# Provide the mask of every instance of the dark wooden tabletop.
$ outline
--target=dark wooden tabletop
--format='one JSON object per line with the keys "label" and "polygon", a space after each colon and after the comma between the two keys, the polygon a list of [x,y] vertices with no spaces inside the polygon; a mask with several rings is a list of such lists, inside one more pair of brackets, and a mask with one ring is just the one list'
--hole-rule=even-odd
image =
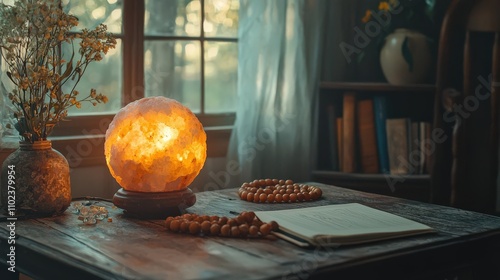
{"label": "dark wooden tabletop", "polygon": [[[195,236],[166,232],[162,220],[141,220],[125,217],[120,209],[113,208],[111,203],[100,201],[96,203],[108,207],[113,222],[100,221],[95,225],[86,225],[68,210],[63,216],[39,219],[23,220],[16,221],[16,269],[39,279],[260,279],[307,279],[311,278],[340,279],[356,279],[363,276],[373,279],[441,279],[461,273],[483,273],[476,270],[490,269],[487,273],[498,273],[500,245],[500,218],[452,208],[349,190],[327,185],[315,184],[323,189],[323,198],[315,202],[280,204],[258,204],[239,200],[236,189],[197,193],[197,203],[188,212],[208,215],[231,216],[238,212],[253,210],[273,210],[355,202],[399,215],[428,225],[436,229],[436,233],[345,247],[304,249],[278,239],[244,239]],[[1,262],[5,264],[8,231],[5,222],[0,222]]]}

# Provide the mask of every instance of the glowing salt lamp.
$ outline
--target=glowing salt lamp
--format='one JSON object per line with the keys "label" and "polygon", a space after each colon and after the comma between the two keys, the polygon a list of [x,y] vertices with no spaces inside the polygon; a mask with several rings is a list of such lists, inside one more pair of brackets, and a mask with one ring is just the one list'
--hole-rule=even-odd
{"label": "glowing salt lamp", "polygon": [[201,124],[195,115],[186,107],[174,100],[164,97],[149,97],[138,100],[127,105],[118,112],[110,124],[106,133],[105,152],[106,161],[111,174],[122,187],[113,197],[113,204],[125,210],[127,214],[144,217],[176,215],[186,208],[192,206],[196,200],[195,194],[187,187],[199,173],[206,159],[206,135]]}

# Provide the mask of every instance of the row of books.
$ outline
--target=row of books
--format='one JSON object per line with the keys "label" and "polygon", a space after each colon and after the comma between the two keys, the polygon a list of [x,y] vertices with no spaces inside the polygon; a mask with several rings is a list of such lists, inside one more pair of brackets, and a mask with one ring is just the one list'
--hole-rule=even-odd
{"label": "row of books", "polygon": [[428,173],[430,151],[427,149],[431,131],[431,123],[412,121],[408,118],[387,118],[387,102],[385,96],[377,96],[367,99],[357,99],[355,93],[343,93],[342,113],[339,117],[333,104],[328,105],[327,110],[328,115],[331,167],[333,171],[349,172],[397,174],[423,174]]}

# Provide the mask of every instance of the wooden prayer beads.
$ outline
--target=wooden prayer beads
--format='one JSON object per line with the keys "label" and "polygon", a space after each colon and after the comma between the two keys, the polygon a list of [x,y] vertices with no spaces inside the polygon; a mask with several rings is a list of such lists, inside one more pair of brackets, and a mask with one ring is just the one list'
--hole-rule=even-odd
{"label": "wooden prayer beads", "polygon": [[199,234],[214,236],[233,237],[263,237],[271,233],[271,231],[276,231],[279,227],[277,223],[273,221],[269,223],[264,223],[257,218],[254,212],[242,212],[237,217],[233,218],[214,216],[201,216],[194,214],[186,214],[174,217],[168,217],[165,221],[165,226],[168,231],[179,233],[188,233],[196,235]]}
{"label": "wooden prayer beads", "polygon": [[299,202],[315,200],[319,199],[322,195],[322,190],[318,187],[295,183],[291,180],[265,179],[261,179],[248,183],[243,183],[238,192],[240,199],[257,203],[276,203]]}

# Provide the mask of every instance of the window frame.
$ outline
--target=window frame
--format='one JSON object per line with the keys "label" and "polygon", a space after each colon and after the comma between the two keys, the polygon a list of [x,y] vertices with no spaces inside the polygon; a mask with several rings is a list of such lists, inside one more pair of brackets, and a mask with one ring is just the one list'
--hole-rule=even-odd
{"label": "window frame", "polygon": [[[140,98],[144,97],[144,91],[145,87],[144,80],[144,42],[147,40],[161,40],[196,41],[200,42],[200,51],[201,65],[200,74],[201,112],[196,114],[205,126],[206,120],[204,123],[203,119],[210,119],[210,125],[214,126],[232,125],[234,122],[234,117],[235,113],[227,113],[205,114],[205,42],[238,42],[238,38],[226,37],[206,37],[203,27],[205,19],[205,0],[199,0],[201,5],[200,32],[200,36],[150,35],[144,35],[145,0],[123,0],[123,34],[123,72],[124,86],[122,94],[124,99],[121,105],[125,105]],[[142,89],[141,95],[132,95],[138,86]],[[134,71],[125,71],[125,69],[134,69]]]}
{"label": "window frame", "polygon": [[[205,113],[205,42],[215,41],[220,42],[237,42],[238,38],[220,37],[205,37],[203,26],[205,18],[205,0],[199,0],[201,5],[201,13],[200,36],[153,36],[144,34],[145,0],[122,0],[123,5],[122,20],[122,34],[114,34],[122,40],[122,72],[123,78],[121,94],[122,99],[121,103],[122,107],[145,96],[144,69],[144,40],[196,40],[200,42],[201,62],[200,76],[201,82],[201,112],[196,114],[203,125],[207,135],[207,157],[225,157],[236,114],[231,112],[227,113]],[[62,121],[57,125],[49,138],[53,143],[53,147],[67,157],[71,168],[100,165],[105,165],[104,152],[104,142],[107,126],[103,126],[103,122],[109,124],[115,114],[92,114],[68,116],[67,121]],[[1,139],[0,146],[0,158],[1,162],[17,147],[17,143],[12,143],[12,139],[5,143],[5,139]],[[72,162],[70,157],[75,155],[81,158]]]}

